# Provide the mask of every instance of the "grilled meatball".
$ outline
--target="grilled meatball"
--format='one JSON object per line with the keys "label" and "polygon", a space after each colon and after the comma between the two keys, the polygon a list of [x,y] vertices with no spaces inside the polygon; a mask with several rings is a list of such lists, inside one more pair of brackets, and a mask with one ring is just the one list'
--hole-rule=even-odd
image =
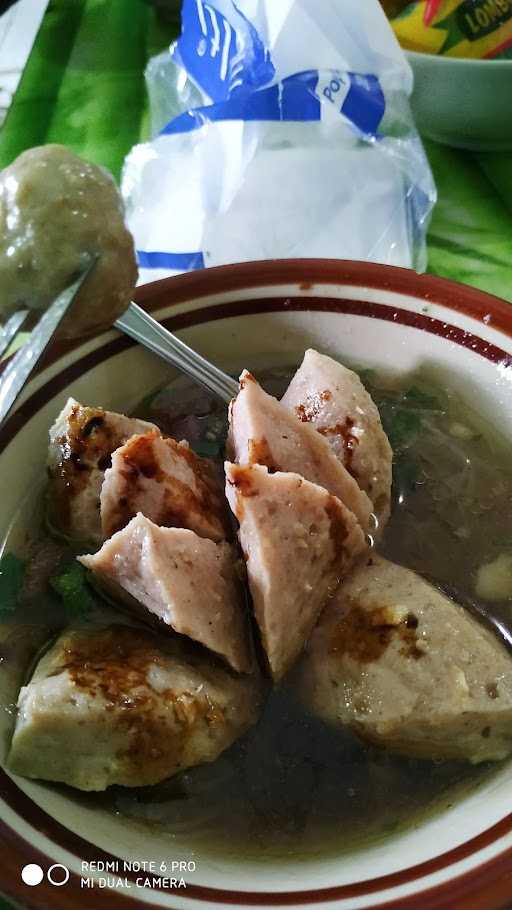
{"label": "grilled meatball", "polygon": [[18,715],[8,760],[10,770],[24,776],[62,782],[86,791],[102,791],[110,785],[139,786],[157,783],[186,768],[214,760],[257,720],[261,698],[260,683],[256,678],[238,677],[218,662],[190,646],[182,639],[158,636],[140,628],[126,625],[111,625],[102,627],[71,628],[65,631],[39,662],[29,683],[21,689],[18,701]]}
{"label": "grilled meatball", "polygon": [[512,659],[498,639],[463,608],[414,573],[374,555],[342,584],[329,604],[311,638],[297,675],[302,699],[309,708],[329,723],[352,728],[362,739],[381,745],[393,752],[429,759],[458,759],[475,763],[506,758],[512,751]]}

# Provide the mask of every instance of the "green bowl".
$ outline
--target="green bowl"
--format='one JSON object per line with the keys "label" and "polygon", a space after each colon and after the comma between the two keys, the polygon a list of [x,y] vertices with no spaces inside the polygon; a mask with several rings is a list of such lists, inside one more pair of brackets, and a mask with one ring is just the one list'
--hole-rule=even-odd
{"label": "green bowl", "polygon": [[512,149],[512,60],[479,60],[445,57],[408,51],[406,55],[414,71],[415,85],[411,103],[417,126],[422,134],[441,143],[461,148],[483,151]]}

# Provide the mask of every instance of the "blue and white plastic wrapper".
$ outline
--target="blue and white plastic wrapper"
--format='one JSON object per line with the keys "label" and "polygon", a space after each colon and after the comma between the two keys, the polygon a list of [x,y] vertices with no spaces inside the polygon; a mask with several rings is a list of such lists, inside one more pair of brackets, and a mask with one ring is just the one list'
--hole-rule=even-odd
{"label": "blue and white plastic wrapper", "polygon": [[146,74],[155,139],[132,149],[125,162],[122,183],[128,221],[137,245],[141,282],[184,271],[226,263],[273,258],[306,257],[348,258],[425,269],[426,262],[425,234],[436,194],[428,163],[413,123],[408,101],[412,88],[412,73],[377,0],[208,0],[183,0],[182,35],[169,52],[151,61]]}

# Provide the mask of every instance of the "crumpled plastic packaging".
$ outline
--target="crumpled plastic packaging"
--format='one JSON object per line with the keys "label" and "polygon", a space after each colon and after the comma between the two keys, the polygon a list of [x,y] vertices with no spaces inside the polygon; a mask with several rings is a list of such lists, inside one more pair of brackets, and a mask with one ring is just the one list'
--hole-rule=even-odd
{"label": "crumpled plastic packaging", "polygon": [[136,239],[141,282],[201,267],[250,260],[296,257],[324,257],[356,259],[424,269],[426,264],[425,234],[436,193],[428,164],[407,103],[412,89],[412,73],[377,0],[346,3],[333,0],[183,0],[182,35],[169,52],[151,60],[146,73],[154,140],[134,147],[126,159],[121,181],[129,226]]}

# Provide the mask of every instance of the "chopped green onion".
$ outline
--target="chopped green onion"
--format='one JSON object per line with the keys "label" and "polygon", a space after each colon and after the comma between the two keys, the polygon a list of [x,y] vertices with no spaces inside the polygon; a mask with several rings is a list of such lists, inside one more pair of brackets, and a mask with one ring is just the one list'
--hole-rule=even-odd
{"label": "chopped green onion", "polygon": [[25,562],[11,552],[7,552],[0,558],[0,614],[13,612],[18,605],[19,596],[23,583],[25,572]]}
{"label": "chopped green onion", "polygon": [[76,561],[66,567],[64,571],[50,579],[50,584],[53,589],[60,597],[66,610],[75,615],[83,615],[89,612],[94,604],[94,600],[89,590],[87,583],[87,574],[85,568]]}
{"label": "chopped green onion", "polygon": [[216,458],[221,455],[225,444],[224,440],[212,440],[204,439],[191,443],[191,447],[197,456],[208,458]]}

